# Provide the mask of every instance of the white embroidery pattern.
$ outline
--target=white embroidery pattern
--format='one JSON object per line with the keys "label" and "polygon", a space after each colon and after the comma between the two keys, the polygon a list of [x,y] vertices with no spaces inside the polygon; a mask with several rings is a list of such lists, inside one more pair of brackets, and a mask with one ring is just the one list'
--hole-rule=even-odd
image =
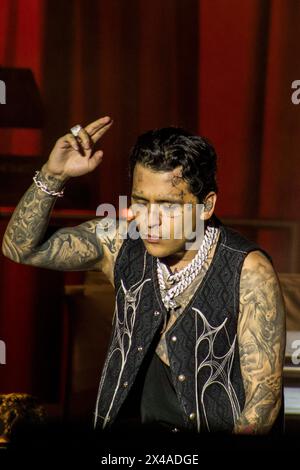
{"label": "white embroidery pattern", "polygon": [[[142,288],[146,282],[151,281],[151,277],[143,280],[145,274],[146,264],[146,256],[147,252],[145,252],[144,259],[144,266],[141,279],[129,288],[127,290],[122,279],[121,280],[121,284],[117,292],[115,305],[114,316],[116,318],[116,322],[110,349],[110,352],[107,357],[104,365],[98,392],[96,407],[94,426],[96,426],[97,418],[99,417],[103,418],[103,430],[111,418],[109,417],[117,392],[119,388],[122,375],[128,356],[131,347],[133,330],[136,318],[136,313],[141,297]],[[107,412],[104,418],[97,413],[101,394],[110,361],[115,353],[119,353],[121,356],[121,365],[116,386]],[[118,310],[118,297],[121,291],[123,293],[125,302],[124,303],[123,322],[120,318]],[[126,337],[128,340],[128,345],[125,344]]]}
{"label": "white embroidery pattern", "polygon": [[[200,406],[203,413],[206,426],[208,431],[210,431],[204,400],[207,389],[213,384],[217,384],[223,387],[227,395],[231,405],[234,423],[235,423],[241,412],[239,403],[235,391],[231,382],[231,373],[234,357],[236,338],[236,334],[231,346],[228,336],[226,328],[227,317],[218,327],[213,327],[207,320],[201,311],[196,308],[192,308],[195,312],[195,330],[196,334],[195,355],[195,389],[196,403],[197,425],[197,431],[200,432],[201,425],[200,418]],[[227,336],[229,349],[223,356],[216,356],[214,352],[214,342],[218,334],[223,328]],[[204,368],[210,368],[210,374],[202,389],[199,403],[198,380],[199,375]],[[206,356],[199,365],[198,362],[198,350],[203,342],[207,340],[208,346],[208,351]],[[198,333],[198,325],[199,317],[201,318],[203,325],[202,331]]]}

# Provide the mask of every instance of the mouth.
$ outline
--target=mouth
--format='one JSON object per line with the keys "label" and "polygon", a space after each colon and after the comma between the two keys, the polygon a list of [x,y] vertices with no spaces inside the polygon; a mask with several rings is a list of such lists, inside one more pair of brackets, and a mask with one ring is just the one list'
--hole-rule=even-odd
{"label": "mouth", "polygon": [[160,237],[156,237],[152,236],[150,237],[146,236],[145,239],[146,242],[155,244],[156,242],[156,244],[160,242],[161,238]]}

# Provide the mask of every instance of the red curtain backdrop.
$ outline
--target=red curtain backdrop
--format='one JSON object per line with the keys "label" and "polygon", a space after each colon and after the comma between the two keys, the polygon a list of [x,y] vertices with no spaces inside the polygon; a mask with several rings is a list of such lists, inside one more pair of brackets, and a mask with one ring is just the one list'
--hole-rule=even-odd
{"label": "red curtain backdrop", "polygon": [[[267,1],[253,0],[241,2],[237,0],[218,0],[213,2],[202,0],[199,4],[199,126],[199,131],[211,139],[220,155],[219,168],[220,195],[216,210],[223,216],[245,218],[266,218],[282,220],[299,220],[300,194],[299,176],[300,120],[300,106],[295,106],[291,100],[291,83],[300,77],[300,62],[297,58],[297,46],[300,36],[297,24],[300,18],[300,2],[279,0]],[[274,237],[274,232],[265,231],[259,235],[258,241],[269,250],[273,256],[277,269],[283,269],[287,255],[290,241],[285,232]]]}
{"label": "red curtain backdrop", "polygon": [[[41,93],[46,117],[43,131],[18,129],[0,129],[0,155],[34,156],[37,170],[44,163],[55,140],[78,122],[83,124],[107,114],[114,118],[114,126],[101,145],[105,154],[104,162],[93,174],[70,182],[65,197],[57,202],[56,208],[95,210],[101,202],[118,203],[118,194],[128,194],[127,163],[128,152],[138,134],[153,127],[179,125],[210,138],[219,155],[219,194],[216,213],[221,217],[254,218],[270,218],[288,221],[299,220],[298,211],[300,201],[298,151],[300,147],[300,107],[291,103],[291,83],[300,78],[299,43],[300,2],[296,0],[163,0],[93,0],[53,1],[47,0],[0,0],[0,67],[29,67],[33,72]],[[1,256],[1,296],[0,337],[7,344],[7,364],[0,367],[0,392],[25,391],[39,394],[48,399],[47,391],[56,378],[49,373],[50,364],[56,364],[52,354],[43,373],[42,359],[52,348],[57,359],[60,330],[61,294],[66,278],[63,274],[17,265]],[[274,258],[278,269],[283,269],[286,253],[270,233],[266,232],[259,239]],[[2,219],[2,234],[8,219]],[[285,234],[282,247],[289,243]],[[32,183],[29,177],[24,183],[28,186]],[[6,196],[0,192],[4,206]]]}

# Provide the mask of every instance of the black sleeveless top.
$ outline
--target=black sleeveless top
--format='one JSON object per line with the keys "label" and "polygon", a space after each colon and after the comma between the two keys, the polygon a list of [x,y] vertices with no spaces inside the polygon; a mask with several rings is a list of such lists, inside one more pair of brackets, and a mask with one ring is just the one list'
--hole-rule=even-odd
{"label": "black sleeveless top", "polygon": [[114,424],[114,429],[135,429],[148,428],[168,431],[175,428],[180,430],[185,428],[182,412],[172,380],[170,368],[159,357],[155,351],[156,345],[160,338],[158,335],[154,340],[140,370],[134,385],[121,409],[119,414]]}
{"label": "black sleeveless top", "polygon": [[185,427],[181,409],[172,380],[170,369],[159,357],[155,351],[146,374],[141,400],[141,419],[142,423],[156,423],[160,426],[176,428],[181,429]]}

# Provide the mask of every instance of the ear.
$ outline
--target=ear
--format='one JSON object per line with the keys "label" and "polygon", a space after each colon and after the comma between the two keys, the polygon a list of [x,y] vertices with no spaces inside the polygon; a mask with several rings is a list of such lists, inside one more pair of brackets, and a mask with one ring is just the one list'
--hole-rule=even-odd
{"label": "ear", "polygon": [[212,191],[213,192],[208,193],[204,199],[203,202],[204,208],[203,206],[203,211],[201,215],[201,219],[204,220],[209,220],[212,215],[214,211],[216,202],[217,200],[217,195],[216,193]]}

